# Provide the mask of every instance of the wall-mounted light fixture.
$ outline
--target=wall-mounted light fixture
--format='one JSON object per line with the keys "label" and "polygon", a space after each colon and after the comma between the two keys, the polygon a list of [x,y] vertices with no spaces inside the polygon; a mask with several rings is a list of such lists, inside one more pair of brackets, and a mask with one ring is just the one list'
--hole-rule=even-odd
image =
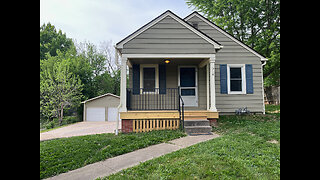
{"label": "wall-mounted light fixture", "polygon": [[167,58],[164,62],[167,64],[171,63],[170,62],[169,58],[168,60]]}

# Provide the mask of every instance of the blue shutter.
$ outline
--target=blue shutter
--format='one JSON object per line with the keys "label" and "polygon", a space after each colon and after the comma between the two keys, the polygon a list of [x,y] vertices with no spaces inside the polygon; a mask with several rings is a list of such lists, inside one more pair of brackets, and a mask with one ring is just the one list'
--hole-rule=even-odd
{"label": "blue shutter", "polygon": [[159,65],[159,93],[162,94],[166,94],[166,65]]}
{"label": "blue shutter", "polygon": [[133,94],[135,95],[139,95],[140,93],[140,65],[138,64],[134,64],[133,67],[133,78],[132,76],[133,82]]}
{"label": "blue shutter", "polygon": [[246,64],[246,88],[247,94],[252,94],[254,93],[253,84],[253,75],[252,64]]}
{"label": "blue shutter", "polygon": [[228,93],[227,80],[227,65],[225,64],[221,64],[220,67],[220,84],[221,94],[226,94]]}

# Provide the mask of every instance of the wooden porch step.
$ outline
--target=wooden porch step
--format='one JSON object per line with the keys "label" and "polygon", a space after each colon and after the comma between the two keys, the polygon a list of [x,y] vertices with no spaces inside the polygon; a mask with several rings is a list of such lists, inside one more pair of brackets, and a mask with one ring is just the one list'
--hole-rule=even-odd
{"label": "wooden porch step", "polygon": [[205,116],[201,116],[189,115],[185,115],[185,120],[200,120],[198,119],[204,120],[202,119],[206,120],[207,118],[206,114]]}

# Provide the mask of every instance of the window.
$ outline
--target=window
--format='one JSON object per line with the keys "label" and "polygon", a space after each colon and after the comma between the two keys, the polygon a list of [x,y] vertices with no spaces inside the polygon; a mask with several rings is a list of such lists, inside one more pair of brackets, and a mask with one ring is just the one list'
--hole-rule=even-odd
{"label": "window", "polygon": [[144,91],[150,92],[154,92],[155,90],[155,68],[143,68],[143,74],[144,80],[143,78]]}
{"label": "window", "polygon": [[246,93],[245,70],[245,66],[244,64],[242,65],[228,65],[228,93],[231,94],[244,94]]}
{"label": "window", "polygon": [[159,88],[159,68],[158,64],[141,64],[140,67],[140,88],[143,89],[144,92],[157,92],[156,89]]}

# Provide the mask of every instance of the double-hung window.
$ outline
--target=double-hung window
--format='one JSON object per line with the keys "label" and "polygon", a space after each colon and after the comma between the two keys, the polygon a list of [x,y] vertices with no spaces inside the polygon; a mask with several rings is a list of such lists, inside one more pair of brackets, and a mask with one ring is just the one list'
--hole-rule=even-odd
{"label": "double-hung window", "polygon": [[228,73],[227,78],[228,76],[228,94],[246,94],[246,85],[245,68],[245,64],[239,64],[241,65],[233,64],[229,64],[227,69]]}
{"label": "double-hung window", "polygon": [[143,90],[143,92],[157,92],[156,89],[159,88],[159,69],[157,64],[141,64],[140,67],[140,74],[141,78],[140,83],[140,88],[144,89]]}

